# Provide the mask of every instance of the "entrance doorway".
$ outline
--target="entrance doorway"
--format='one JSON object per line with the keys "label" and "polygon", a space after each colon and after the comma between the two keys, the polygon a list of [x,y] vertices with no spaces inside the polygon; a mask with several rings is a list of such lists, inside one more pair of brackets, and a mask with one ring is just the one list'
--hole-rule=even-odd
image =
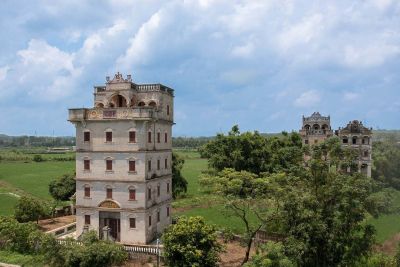
{"label": "entrance doorway", "polygon": [[100,236],[102,239],[104,235],[103,233],[103,229],[106,225],[110,228],[110,232],[109,233],[111,238],[115,241],[119,242],[120,240],[120,213],[118,212],[106,212],[100,211],[99,214],[99,226]]}

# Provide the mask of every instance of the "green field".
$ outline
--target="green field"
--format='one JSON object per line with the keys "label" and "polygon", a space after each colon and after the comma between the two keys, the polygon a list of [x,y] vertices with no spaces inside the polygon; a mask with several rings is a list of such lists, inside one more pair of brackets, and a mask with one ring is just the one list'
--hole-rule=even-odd
{"label": "green field", "polygon": [[[9,194],[9,192],[21,195],[28,194],[44,200],[52,199],[48,192],[48,185],[51,180],[66,173],[73,173],[75,166],[75,161],[64,161],[26,162],[22,161],[4,162],[0,162],[0,215],[11,215],[13,212],[13,208],[18,198]],[[222,228],[229,228],[235,232],[239,233],[243,232],[243,226],[240,220],[226,215],[220,202],[218,201],[218,197],[208,195],[203,193],[198,182],[202,171],[207,169],[207,160],[201,159],[199,153],[192,151],[178,150],[179,155],[185,159],[185,163],[182,172],[183,176],[188,180],[188,191],[186,195],[174,201],[173,207],[177,209],[175,216],[184,215],[190,216],[199,215],[204,217],[208,222],[213,223]],[[388,215],[384,215],[376,219],[372,218],[367,221],[374,225],[377,231],[377,241],[382,242],[400,231],[400,214],[392,214]],[[400,207],[400,191],[395,200],[395,205]]]}

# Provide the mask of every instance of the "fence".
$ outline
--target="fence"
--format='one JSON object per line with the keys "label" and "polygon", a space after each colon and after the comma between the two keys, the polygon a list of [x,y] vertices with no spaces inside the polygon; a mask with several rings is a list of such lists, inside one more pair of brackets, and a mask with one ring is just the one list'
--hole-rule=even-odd
{"label": "fence", "polygon": [[45,233],[50,234],[51,234],[55,236],[56,237],[60,237],[73,232],[76,231],[76,222],[74,222],[72,223],[67,225],[51,230]]}
{"label": "fence", "polygon": [[[162,257],[163,253],[163,247],[162,245],[158,246],[150,245],[122,245],[122,249],[126,251],[129,255],[129,258],[134,259],[142,258],[148,256],[158,256]],[[84,244],[80,241],[73,240],[67,239],[57,239],[57,243],[63,245],[76,244],[81,245]]]}

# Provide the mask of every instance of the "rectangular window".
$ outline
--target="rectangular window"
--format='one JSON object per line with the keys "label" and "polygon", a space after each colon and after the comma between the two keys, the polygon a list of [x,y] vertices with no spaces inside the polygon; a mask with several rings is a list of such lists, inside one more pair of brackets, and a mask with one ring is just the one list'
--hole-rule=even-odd
{"label": "rectangular window", "polygon": [[136,132],[134,131],[130,131],[129,134],[129,142],[132,143],[136,143]]}
{"label": "rectangular window", "polygon": [[151,171],[151,160],[148,160],[148,171]]}
{"label": "rectangular window", "polygon": [[88,159],[84,160],[84,170],[90,170],[90,160],[86,160]]}
{"label": "rectangular window", "polygon": [[158,185],[157,188],[157,195],[159,198],[160,194],[160,185]]}
{"label": "rectangular window", "polygon": [[157,163],[157,170],[160,170],[160,160],[158,158]]}
{"label": "rectangular window", "polygon": [[168,160],[166,157],[164,164],[165,165],[165,169],[169,168],[168,167]]}
{"label": "rectangular window", "polygon": [[168,104],[167,106],[167,115],[171,114],[170,113],[170,108]]}
{"label": "rectangular window", "polygon": [[167,208],[167,216],[168,218],[170,214],[170,210],[168,206]]}
{"label": "rectangular window", "polygon": [[148,132],[148,143],[152,143],[152,139],[151,141],[152,137],[151,134],[152,136],[151,132]]}
{"label": "rectangular window", "polygon": [[150,215],[149,218],[149,222],[148,220],[149,225],[150,227],[152,223],[152,219]]}
{"label": "rectangular window", "polygon": [[148,200],[151,200],[151,188],[148,188]]}
{"label": "rectangular window", "polygon": [[112,188],[107,188],[106,192],[107,198],[108,199],[112,199]]}
{"label": "rectangular window", "polygon": [[167,183],[167,193],[169,193],[170,189],[170,185],[171,184]]}
{"label": "rectangular window", "polygon": [[160,222],[160,212],[158,210],[157,215],[157,222]]}
{"label": "rectangular window", "polygon": [[106,142],[112,142],[112,132],[106,132]]}
{"label": "rectangular window", "polygon": [[136,200],[136,190],[134,189],[130,189],[129,192],[129,200]]}
{"label": "rectangular window", "polygon": [[305,143],[306,144],[310,143],[309,142],[306,138]]}
{"label": "rectangular window", "polygon": [[106,170],[108,171],[112,171],[112,160],[106,160]]}
{"label": "rectangular window", "polygon": [[164,135],[164,141],[166,144],[168,139],[168,135],[166,132]]}
{"label": "rectangular window", "polygon": [[86,197],[90,197],[90,187],[89,186],[85,186],[84,191],[84,196]]}
{"label": "rectangular window", "polygon": [[90,225],[90,215],[86,215],[84,216],[85,224],[86,225]]}
{"label": "rectangular window", "polygon": [[84,142],[89,142],[90,140],[90,132],[84,132]]}
{"label": "rectangular window", "polygon": [[160,138],[161,135],[159,131],[157,134],[157,143],[160,143],[160,140],[161,136]]}
{"label": "rectangular window", "polygon": [[136,228],[136,218],[130,218],[129,220],[130,224],[130,228]]}
{"label": "rectangular window", "polygon": [[135,172],[136,170],[136,165],[134,160],[130,160],[129,163],[129,172]]}

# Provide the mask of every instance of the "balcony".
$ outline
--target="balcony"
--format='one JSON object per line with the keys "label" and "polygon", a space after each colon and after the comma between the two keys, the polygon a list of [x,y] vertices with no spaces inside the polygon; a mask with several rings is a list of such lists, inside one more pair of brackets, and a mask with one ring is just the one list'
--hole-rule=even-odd
{"label": "balcony", "polygon": [[155,112],[154,108],[150,107],[143,107],[141,108],[107,108],[105,109],[101,108],[85,109],[87,108],[75,109],[69,109],[69,121],[73,121],[94,120],[92,121],[100,120],[104,120],[127,119],[125,120],[135,119],[148,120],[157,118],[157,112]]}

